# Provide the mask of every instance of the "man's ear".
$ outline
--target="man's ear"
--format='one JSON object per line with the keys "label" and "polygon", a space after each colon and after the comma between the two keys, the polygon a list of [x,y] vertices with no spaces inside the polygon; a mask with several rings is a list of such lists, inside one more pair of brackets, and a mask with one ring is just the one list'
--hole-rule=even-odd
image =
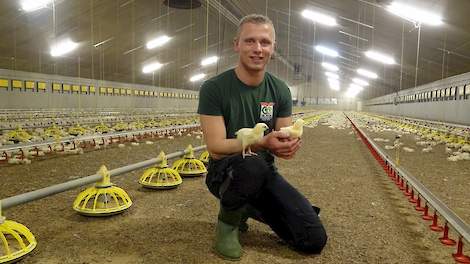
{"label": "man's ear", "polygon": [[235,52],[239,52],[239,48],[238,46],[239,42],[239,38],[234,38],[233,43],[233,48]]}
{"label": "man's ear", "polygon": [[277,53],[276,49],[276,45],[274,43],[273,52],[271,55],[271,58],[269,59],[273,60],[276,59],[276,51]]}
{"label": "man's ear", "polygon": [[273,52],[271,56],[271,60],[274,60],[275,58],[275,57],[277,46],[275,41],[273,44]]}

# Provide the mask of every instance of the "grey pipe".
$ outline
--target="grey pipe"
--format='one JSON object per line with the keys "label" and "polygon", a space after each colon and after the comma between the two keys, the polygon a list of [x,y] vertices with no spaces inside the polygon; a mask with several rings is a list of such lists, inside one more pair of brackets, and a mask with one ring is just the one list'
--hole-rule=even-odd
{"label": "grey pipe", "polygon": [[[14,206],[37,200],[78,187],[94,183],[102,179],[102,175],[94,174],[89,176],[54,185],[33,191],[14,196],[1,200],[0,203],[2,209],[7,209]],[[129,165],[111,170],[109,171],[111,177],[120,175],[136,170],[148,167],[154,164],[161,162],[160,158],[155,158],[148,160]],[[167,159],[170,159],[182,156],[187,153],[184,151],[179,151],[166,155]],[[204,145],[193,148],[195,152],[205,149],[207,147]]]}

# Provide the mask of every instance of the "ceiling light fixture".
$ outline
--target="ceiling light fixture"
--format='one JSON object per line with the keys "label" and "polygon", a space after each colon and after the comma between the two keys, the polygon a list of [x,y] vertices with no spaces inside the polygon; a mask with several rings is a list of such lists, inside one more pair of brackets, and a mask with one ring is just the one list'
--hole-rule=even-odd
{"label": "ceiling light fixture", "polygon": [[335,65],[327,62],[322,62],[322,64],[321,64],[325,69],[336,72],[337,71],[340,69]]}
{"label": "ceiling light fixture", "polygon": [[336,20],[335,18],[328,15],[323,14],[315,11],[307,10],[303,10],[302,12],[302,16],[315,22],[317,22],[324,25],[331,26],[336,26],[337,24]]}
{"label": "ceiling light fixture", "polygon": [[336,79],[328,78],[328,81],[330,89],[337,91],[340,90],[340,83],[338,79]]}
{"label": "ceiling light fixture", "polygon": [[361,86],[368,86],[369,84],[368,82],[359,78],[353,78],[352,81],[356,84],[360,85]]}
{"label": "ceiling light fixture", "polygon": [[359,68],[358,70],[357,68],[357,73],[365,77],[373,79],[377,79],[378,77],[379,76],[375,73],[371,71],[361,68]]}
{"label": "ceiling light fixture", "polygon": [[339,79],[339,75],[335,73],[331,72],[325,72],[325,75],[329,77],[330,78],[335,79]]}
{"label": "ceiling light fixture", "polygon": [[330,87],[329,85],[330,89],[331,89],[335,91],[339,91],[340,89],[339,83],[330,83]]}
{"label": "ceiling light fixture", "polygon": [[362,91],[364,88],[361,86],[354,83],[351,83],[349,86],[349,88],[355,91],[357,90],[358,91]]}
{"label": "ceiling light fixture", "polygon": [[22,10],[27,11],[25,12],[30,12],[47,7],[48,4],[52,2],[52,0],[24,0],[21,2],[21,6]]}
{"label": "ceiling light fixture", "polygon": [[370,50],[368,51],[366,51],[365,54],[368,58],[375,60],[384,64],[389,64],[389,65],[393,64],[397,64],[396,63],[393,57],[390,56],[376,51]]}
{"label": "ceiling light fixture", "polygon": [[330,84],[335,83],[339,84],[339,80],[338,79],[328,78],[328,81]]}
{"label": "ceiling light fixture", "polygon": [[78,47],[78,43],[72,41],[72,40],[68,38],[58,42],[52,46],[50,52],[51,56],[56,57],[61,56],[72,51]]}
{"label": "ceiling light fixture", "polygon": [[325,46],[317,45],[316,47],[315,45],[315,50],[325,55],[332,57],[338,57],[339,55],[337,51],[326,47]]}
{"label": "ceiling light fixture", "polygon": [[208,57],[201,60],[201,66],[205,66],[216,63],[219,59],[219,57],[217,56],[210,56],[212,57]]}
{"label": "ceiling light fixture", "polygon": [[387,7],[387,10],[392,13],[414,23],[415,25],[424,24],[433,26],[437,26],[443,24],[441,16],[437,14],[424,10],[406,4],[399,2],[395,1]]}
{"label": "ceiling light fixture", "polygon": [[193,75],[190,79],[191,82],[196,82],[202,79],[207,75],[203,73],[201,73],[199,74]]}
{"label": "ceiling light fixture", "polygon": [[168,41],[172,39],[166,35],[165,35],[158,37],[149,41],[146,43],[146,47],[147,49],[151,49],[162,46],[168,42]]}
{"label": "ceiling light fixture", "polygon": [[159,69],[164,65],[156,61],[151,63],[144,65],[143,69],[142,67],[142,72],[145,73],[153,73],[155,71]]}
{"label": "ceiling light fixture", "polygon": [[356,97],[359,92],[360,91],[356,91],[349,88],[346,93],[346,97],[351,98],[352,98]]}
{"label": "ceiling light fixture", "polygon": [[351,98],[356,97],[358,93],[362,91],[363,89],[362,87],[354,84],[350,84],[350,85],[346,93],[346,97],[350,97]]}

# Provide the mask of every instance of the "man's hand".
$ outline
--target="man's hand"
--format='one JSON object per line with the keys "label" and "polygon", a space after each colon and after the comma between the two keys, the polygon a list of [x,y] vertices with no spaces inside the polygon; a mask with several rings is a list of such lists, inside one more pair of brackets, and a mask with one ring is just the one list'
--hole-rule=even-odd
{"label": "man's hand", "polygon": [[289,138],[289,137],[286,133],[278,131],[273,131],[264,137],[260,143],[261,146],[269,150],[276,156],[280,158],[287,159],[292,159],[300,147],[301,145],[301,139],[299,138],[293,139]]}

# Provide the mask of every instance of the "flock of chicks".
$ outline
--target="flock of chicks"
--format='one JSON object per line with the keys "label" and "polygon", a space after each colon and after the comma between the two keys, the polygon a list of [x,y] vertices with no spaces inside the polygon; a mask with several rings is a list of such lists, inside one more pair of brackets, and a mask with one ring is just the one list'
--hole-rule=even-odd
{"label": "flock of chicks", "polygon": [[[167,128],[157,132],[156,137],[172,139],[176,136],[181,136],[185,133],[187,129],[178,129],[170,127],[185,125],[192,125],[197,124],[197,115],[193,115],[179,118],[173,115],[165,118],[151,119],[143,121],[138,120],[128,123],[120,121],[116,123],[99,123],[93,126],[82,126],[77,123],[84,120],[78,119],[75,120],[75,125],[61,127],[54,122],[50,127],[45,128],[39,127],[27,130],[19,127],[13,130],[4,130],[0,132],[0,146],[2,157],[0,157],[0,161],[6,161],[11,164],[28,164],[32,161],[28,158],[44,156],[49,153],[66,154],[83,154],[83,147],[93,146],[96,150],[113,143],[120,143],[119,147],[126,146],[120,141],[132,141],[131,145],[139,145],[134,135],[122,137],[113,136],[115,133],[122,132],[124,133],[146,129],[161,128]],[[146,141],[146,144],[153,144],[153,141]],[[107,119],[105,115],[98,119]]]}
{"label": "flock of chicks", "polygon": [[[406,152],[413,152],[416,150],[410,146],[402,146],[405,144],[400,141],[403,134],[411,135],[415,135],[414,138],[416,146],[421,147],[421,152],[426,153],[434,152],[436,145],[445,145],[445,153],[448,155],[447,160],[452,161],[470,160],[470,144],[468,131],[461,129],[456,136],[456,128],[449,128],[445,129],[433,127],[431,123],[426,123],[426,121],[414,122],[399,120],[392,118],[387,118],[378,116],[362,115],[357,118],[360,120],[361,126],[366,128],[371,131],[380,133],[386,131],[394,132],[397,135],[393,145],[385,145],[385,149],[389,150],[394,149],[398,150],[401,149]],[[381,138],[374,138],[374,141],[386,143],[390,142],[390,140]]]}
{"label": "flock of chicks", "polygon": [[[85,149],[90,147],[96,150],[106,148],[112,144],[117,143],[119,148],[127,147],[125,143],[130,140],[122,140],[122,138],[105,136],[100,139],[102,141],[85,140],[81,141],[75,140],[62,144],[55,143],[48,145],[43,145],[32,147],[25,147],[18,150],[4,151],[8,157],[7,162],[10,164],[31,164],[31,158],[44,156],[52,153],[60,155],[80,154],[84,154]],[[181,136],[185,135],[190,136],[196,135],[196,139],[201,139],[202,132],[198,131],[189,131],[185,128],[177,128],[173,129],[162,130],[157,132],[154,138],[157,139],[167,139],[172,140],[177,136]],[[133,138],[129,141],[131,146],[140,146],[142,139],[137,138]],[[156,142],[149,140],[142,141],[147,145],[151,145]]]}
{"label": "flock of chicks", "polygon": [[184,112],[178,113],[166,113],[151,111],[76,111],[72,112],[60,111],[36,111],[32,113],[25,111],[10,111],[6,112],[0,112],[0,130],[11,130],[20,127],[27,129],[44,128],[50,127],[54,125],[61,127],[71,127],[77,125],[78,121],[82,125],[94,126],[101,123],[114,124],[121,122],[129,123],[136,122],[143,120],[151,120],[157,116],[161,119],[184,118],[194,116],[194,113],[188,113]]}
{"label": "flock of chicks", "polygon": [[103,134],[116,132],[120,132],[140,130],[150,128],[160,128],[173,126],[197,124],[197,118],[194,116],[187,118],[170,118],[157,120],[153,119],[142,121],[135,121],[130,123],[118,122],[114,124],[101,122],[93,126],[82,126],[78,124],[68,127],[62,127],[55,124],[46,128],[36,128],[29,130],[18,127],[13,130],[3,130],[0,134],[0,146],[5,145],[12,145],[20,143],[25,143],[40,142],[50,140],[56,140],[66,138],[90,135]]}
{"label": "flock of chicks", "polygon": [[[130,131],[158,127],[156,128],[183,125],[190,125],[197,124],[197,116],[191,116],[186,118],[168,118],[159,120],[137,121],[130,123],[119,122],[112,125],[100,123],[93,127],[76,125],[68,127],[62,127],[55,124],[47,128],[36,128],[32,130],[27,130],[20,127],[14,130],[4,130],[0,137],[0,147],[4,146],[14,146],[20,143],[38,143],[37,147],[33,144],[13,150],[5,150],[3,160],[8,160],[8,163],[15,164],[28,164],[32,161],[29,158],[37,156],[43,156],[49,153],[68,154],[83,154],[86,146],[93,146],[95,150],[113,143],[118,143],[118,148],[123,148],[126,146],[120,137],[111,137],[112,133]],[[297,118],[292,126],[284,127],[280,129],[291,138],[298,138],[302,136],[303,130],[303,126],[315,127],[321,118],[328,113],[322,112],[296,113]],[[251,150],[251,146],[256,143],[263,137],[264,133],[268,128],[265,123],[259,123],[253,128],[246,128],[240,129],[237,133],[237,139],[241,141],[243,149],[242,153],[243,157],[254,154]],[[188,133],[187,129],[173,129],[169,128],[158,131],[156,137],[161,138],[174,139],[175,136],[192,135],[196,135],[196,139],[201,139],[202,135],[201,131],[195,131]],[[92,136],[94,135],[100,135],[100,142],[96,142],[95,138],[80,139],[80,136]],[[137,146],[140,144],[139,140],[131,140],[130,145]],[[65,143],[59,142],[63,139],[72,139]],[[145,144],[154,144],[154,142],[147,140]],[[49,144],[41,144],[42,142],[53,142]]]}

